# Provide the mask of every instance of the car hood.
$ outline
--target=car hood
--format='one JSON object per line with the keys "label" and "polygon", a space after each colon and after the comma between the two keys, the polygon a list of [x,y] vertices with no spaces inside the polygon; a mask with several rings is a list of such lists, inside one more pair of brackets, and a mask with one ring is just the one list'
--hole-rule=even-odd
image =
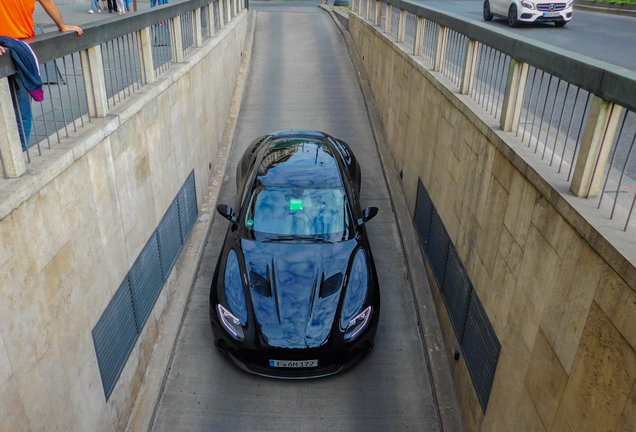
{"label": "car hood", "polygon": [[331,295],[320,297],[321,286],[328,278],[340,272],[344,277],[350,257],[356,246],[357,242],[353,240],[331,244],[321,243],[299,243],[277,242],[266,243],[243,240],[242,246],[251,286],[254,278],[253,272],[268,280],[271,296],[262,295],[250,287],[250,292],[254,314],[262,340],[270,346],[281,348],[309,348],[321,346],[328,339],[338,306],[343,282]]}

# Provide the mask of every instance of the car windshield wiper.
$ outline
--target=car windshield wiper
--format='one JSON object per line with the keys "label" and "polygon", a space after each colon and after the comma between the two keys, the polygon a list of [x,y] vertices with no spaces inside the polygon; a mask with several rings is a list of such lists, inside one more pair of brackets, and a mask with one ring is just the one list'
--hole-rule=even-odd
{"label": "car windshield wiper", "polygon": [[318,237],[306,236],[280,236],[278,237],[266,238],[263,242],[268,243],[266,242],[287,241],[301,240],[310,241],[314,241],[324,243],[334,243],[327,239],[322,238]]}

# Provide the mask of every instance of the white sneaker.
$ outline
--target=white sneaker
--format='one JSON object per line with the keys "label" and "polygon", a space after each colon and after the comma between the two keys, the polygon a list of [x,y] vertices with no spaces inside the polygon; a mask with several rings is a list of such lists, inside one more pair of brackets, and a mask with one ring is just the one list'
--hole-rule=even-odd
{"label": "white sneaker", "polygon": [[102,12],[101,8],[100,10],[99,8],[97,11],[98,14],[101,14]]}
{"label": "white sneaker", "polygon": [[93,14],[94,12],[91,8],[88,12],[89,14]]}

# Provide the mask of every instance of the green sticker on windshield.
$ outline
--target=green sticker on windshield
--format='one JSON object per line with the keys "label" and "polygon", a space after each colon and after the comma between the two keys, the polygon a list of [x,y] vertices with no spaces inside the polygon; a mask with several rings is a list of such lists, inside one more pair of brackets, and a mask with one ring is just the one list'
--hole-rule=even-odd
{"label": "green sticker on windshield", "polygon": [[297,199],[291,198],[290,201],[290,209],[293,210],[302,210],[303,206],[303,202],[302,199],[298,198]]}
{"label": "green sticker on windshield", "polygon": [[250,219],[246,221],[246,225],[249,227],[253,226],[254,222],[254,221]]}

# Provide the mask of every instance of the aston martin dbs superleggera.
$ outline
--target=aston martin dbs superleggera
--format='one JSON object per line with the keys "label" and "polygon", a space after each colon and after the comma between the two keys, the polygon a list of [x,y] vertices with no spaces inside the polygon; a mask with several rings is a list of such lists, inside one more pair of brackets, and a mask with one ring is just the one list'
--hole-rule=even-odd
{"label": "aston martin dbs superleggera", "polygon": [[377,214],[377,208],[371,207],[362,210],[360,206],[360,166],[346,142],[320,132],[310,131],[283,131],[257,138],[246,150],[237,168],[237,197],[234,206],[219,205],[216,210],[230,222],[212,282],[210,296],[210,316],[216,346],[242,369],[260,375],[283,378],[310,378],[335,374],[353,365],[373,347],[380,309],[380,299],[376,271],[364,224]]}

